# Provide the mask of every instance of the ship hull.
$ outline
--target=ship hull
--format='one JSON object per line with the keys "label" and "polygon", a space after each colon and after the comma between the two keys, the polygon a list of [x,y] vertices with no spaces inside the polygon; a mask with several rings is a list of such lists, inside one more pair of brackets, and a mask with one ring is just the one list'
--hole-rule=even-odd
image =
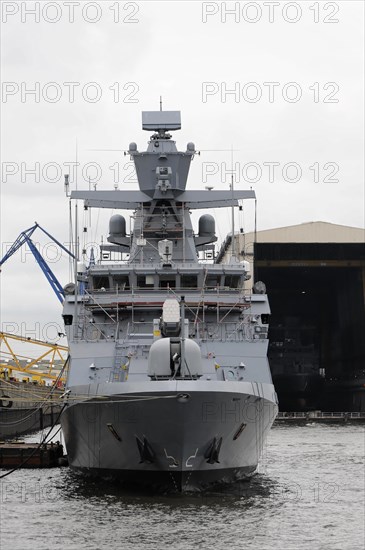
{"label": "ship hull", "polygon": [[138,489],[149,493],[170,494],[202,492],[217,487],[228,486],[236,482],[248,479],[255,473],[257,467],[243,468],[222,468],[213,470],[209,472],[197,470],[191,472],[185,471],[151,471],[143,472],[140,470],[121,470],[78,468],[72,469],[82,475],[105,480],[115,480],[128,490],[133,490]]}
{"label": "ship hull", "polygon": [[135,485],[162,492],[182,492],[203,490],[218,483],[230,483],[251,475],[255,472],[267,434],[277,414],[277,403],[263,396],[235,391],[186,391],[186,382],[182,389],[168,392],[145,392],[109,395],[100,401],[95,398],[68,406],[61,419],[70,466],[75,470],[96,476],[117,478],[128,485]]}

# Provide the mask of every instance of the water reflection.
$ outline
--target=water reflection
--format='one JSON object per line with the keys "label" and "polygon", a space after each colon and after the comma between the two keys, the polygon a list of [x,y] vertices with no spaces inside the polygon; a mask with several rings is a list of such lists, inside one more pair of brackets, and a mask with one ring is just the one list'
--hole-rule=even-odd
{"label": "water reflection", "polygon": [[160,494],[140,489],[133,490],[125,487],[117,481],[92,478],[67,469],[63,477],[62,484],[59,488],[62,492],[62,498],[73,500],[98,500],[100,504],[120,501],[128,504],[149,505],[158,503],[172,507],[182,507],[194,505],[220,506],[225,507],[238,505],[248,507],[253,506],[265,506],[265,501],[271,501],[280,493],[280,486],[277,481],[261,474],[257,474],[248,479],[229,485],[216,486],[212,489],[201,492],[178,494]]}

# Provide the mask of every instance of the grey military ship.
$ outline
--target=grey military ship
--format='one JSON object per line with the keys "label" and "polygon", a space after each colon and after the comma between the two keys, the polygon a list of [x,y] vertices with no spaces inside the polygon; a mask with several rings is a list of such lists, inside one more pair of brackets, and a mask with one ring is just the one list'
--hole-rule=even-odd
{"label": "grey military ship", "polygon": [[253,191],[185,190],[190,164],[196,152],[194,144],[188,143],[185,151],[178,151],[169,132],[181,129],[180,111],[147,111],[142,113],[143,130],[153,132],[146,151],[138,151],[136,143],[130,143],[128,153],[134,162],[140,191],[73,191],[70,199],[84,199],[84,208],[107,208],[133,211],[134,228],[127,234],[125,217],[116,213],[110,218],[108,245],[102,246],[102,257],[111,253],[121,259],[112,262],[94,262],[77,268],[77,290],[73,284],[66,285],[63,315],[70,351],[70,364],[65,397],[66,405],[61,418],[70,467],[97,476],[118,478],[129,484],[142,485],[158,491],[184,492],[204,489],[218,483],[230,483],[251,475],[255,472],[269,430],[278,412],[278,404],[267,358],[269,302],[262,282],[249,287],[249,263],[234,258],[227,264],[217,263],[213,243],[217,240],[213,215],[205,213],[199,218],[198,233],[194,233],[190,210],[238,207],[242,200],[255,197]]}

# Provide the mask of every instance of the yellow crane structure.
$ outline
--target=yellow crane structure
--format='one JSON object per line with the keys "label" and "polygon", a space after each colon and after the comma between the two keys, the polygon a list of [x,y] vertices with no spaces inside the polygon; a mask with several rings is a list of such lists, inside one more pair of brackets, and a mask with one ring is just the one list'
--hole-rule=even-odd
{"label": "yellow crane structure", "polygon": [[[32,377],[34,381],[42,382],[46,379],[54,381],[58,379],[63,383],[66,378],[66,369],[59,378],[59,371],[55,373],[55,362],[62,361],[62,368],[67,361],[68,351],[68,347],[27,337],[1,332],[0,333],[0,375],[4,376],[7,368],[10,373],[14,370]],[[14,342],[21,342],[34,345],[35,350],[37,345],[42,348],[41,352],[34,357],[19,354],[14,348]],[[44,360],[47,360],[47,368],[43,371],[38,369]],[[7,362],[3,362],[5,358]]]}

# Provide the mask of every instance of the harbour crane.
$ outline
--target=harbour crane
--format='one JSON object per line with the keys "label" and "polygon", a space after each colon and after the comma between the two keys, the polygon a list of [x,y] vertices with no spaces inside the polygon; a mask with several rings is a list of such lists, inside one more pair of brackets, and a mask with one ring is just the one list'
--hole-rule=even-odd
{"label": "harbour crane", "polygon": [[[48,379],[53,381],[58,380],[65,382],[66,372],[61,377],[59,371],[67,362],[68,347],[55,343],[48,342],[14,334],[0,332],[0,380],[6,378],[6,374],[11,377],[13,376],[12,371],[33,377],[33,379],[43,380]],[[20,354],[13,345],[18,342],[24,343],[32,346],[32,352],[36,357]]]}
{"label": "harbour crane", "polygon": [[18,237],[4,256],[0,261],[0,268],[23,244],[28,244],[28,245],[36,260],[60,302],[62,303],[64,298],[64,291],[62,286],[38,250],[31,237],[36,229],[38,228],[70,256],[75,259],[74,255],[54,237],[43,228],[36,222],[33,226],[21,232]]}

